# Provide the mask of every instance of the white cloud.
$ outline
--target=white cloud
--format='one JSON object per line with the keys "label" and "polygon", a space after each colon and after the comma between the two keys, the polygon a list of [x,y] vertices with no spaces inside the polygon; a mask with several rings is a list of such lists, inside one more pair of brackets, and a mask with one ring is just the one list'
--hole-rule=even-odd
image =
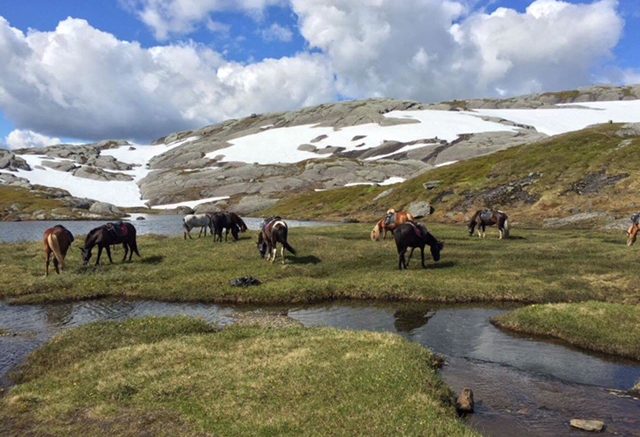
{"label": "white cloud", "polygon": [[29,130],[22,130],[16,129],[9,133],[5,139],[6,144],[10,149],[14,149],[38,147],[42,147],[63,143],[59,138],[45,136]]}
{"label": "white cloud", "polygon": [[274,22],[270,27],[266,28],[261,31],[261,35],[264,40],[269,41],[273,41],[290,42],[293,37],[293,32],[288,28],[280,25]]}
{"label": "white cloud", "polygon": [[271,59],[248,65],[230,62],[209,48],[192,43],[142,48],[139,44],[119,41],[112,35],[93,28],[84,20],[66,19],[52,32],[30,31],[26,36],[0,17],[0,59],[9,61],[0,63],[0,109],[18,128],[27,128],[46,135],[87,139],[119,138],[149,140],[176,130],[196,128],[215,122],[259,112],[285,110],[326,102],[335,98],[332,73],[320,55],[304,54],[291,58]]}

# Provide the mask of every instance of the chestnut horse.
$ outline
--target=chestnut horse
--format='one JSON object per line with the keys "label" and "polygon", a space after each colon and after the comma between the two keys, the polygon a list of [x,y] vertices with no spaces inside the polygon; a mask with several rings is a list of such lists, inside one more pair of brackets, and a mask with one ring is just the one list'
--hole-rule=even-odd
{"label": "chestnut horse", "polygon": [[497,224],[499,232],[499,239],[508,238],[509,236],[509,226],[507,214],[499,210],[496,211],[488,209],[476,211],[468,225],[469,236],[473,235],[475,226],[478,226],[477,232],[479,237],[485,238],[486,234],[486,226],[492,226]]}
{"label": "chestnut horse", "polygon": [[631,219],[632,223],[629,227],[627,231],[627,246],[631,246],[636,242],[637,236],[640,231],[640,213],[632,215]]}
{"label": "chestnut horse", "polygon": [[128,253],[130,262],[134,252],[140,258],[136,240],[136,229],[131,223],[125,222],[118,222],[116,223],[108,223],[90,231],[85,239],[85,243],[84,248],[81,248],[83,259],[83,265],[86,266],[91,258],[91,251],[94,246],[98,246],[98,253],[95,265],[99,264],[102,251],[105,249],[110,262],[113,263],[110,248],[111,245],[122,244],[124,251],[123,263],[125,262]]}
{"label": "chestnut horse", "polygon": [[378,221],[371,232],[370,237],[372,241],[380,241],[381,235],[384,240],[388,231],[393,231],[400,225],[415,219],[409,212],[403,211],[397,211],[390,209],[385,217]]}
{"label": "chestnut horse", "polygon": [[64,259],[69,247],[74,240],[73,234],[62,225],[57,225],[53,227],[46,229],[43,236],[46,257],[45,270],[45,276],[48,276],[49,272],[49,266],[52,252],[54,256],[53,263],[56,273],[60,274],[60,270],[64,270]]}

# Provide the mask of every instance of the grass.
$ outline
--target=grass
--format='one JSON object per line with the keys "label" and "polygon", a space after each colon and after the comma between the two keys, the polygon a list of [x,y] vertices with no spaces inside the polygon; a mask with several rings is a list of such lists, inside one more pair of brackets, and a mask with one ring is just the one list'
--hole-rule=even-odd
{"label": "grass", "polygon": [[[499,241],[495,229],[489,229],[487,239],[470,238],[462,226],[430,225],[431,232],[446,243],[440,263],[435,264],[426,253],[429,269],[419,268],[419,250],[406,271],[398,272],[396,248],[393,241],[373,242],[369,240],[369,225],[356,225],[321,228],[298,228],[290,230],[289,241],[298,251],[298,257],[288,256],[286,265],[268,263],[260,258],[256,249],[254,232],[235,243],[214,243],[208,238],[189,240],[156,236],[140,238],[139,245],[143,258],[120,264],[121,248],[113,255],[117,263],[93,267],[81,268],[79,241],[71,247],[65,273],[44,278],[44,254],[40,243],[0,244],[0,297],[15,303],[40,303],[87,299],[111,296],[139,299],[248,303],[301,303],[337,299],[368,299],[446,302],[479,302],[506,301],[538,303],[596,300],[623,303],[640,303],[640,279],[636,273],[637,262],[634,249],[626,247],[624,235],[586,231],[559,231],[513,230],[511,240]],[[229,281],[242,276],[255,276],[263,285],[245,288],[232,287]]]}
{"label": "grass", "polygon": [[599,302],[582,302],[539,305],[533,305],[517,309],[496,318],[493,322],[504,328],[523,333],[547,336],[560,339],[589,350],[617,355],[640,360],[640,307],[636,305],[628,305]]}
{"label": "grass", "polygon": [[[58,199],[49,198],[46,193],[13,186],[0,185],[0,219],[14,215],[18,212],[21,214],[30,214],[37,211],[43,211],[47,212],[53,209],[62,208],[66,211],[69,211],[64,202]],[[13,204],[16,209],[10,209]]]}
{"label": "grass", "polygon": [[[585,211],[602,211],[624,216],[640,206],[636,196],[640,186],[640,175],[636,170],[640,165],[640,137],[623,139],[615,135],[621,124],[608,124],[553,137],[538,143],[515,147],[489,155],[430,170],[422,175],[392,187],[354,187],[289,196],[260,214],[311,219],[338,219],[348,217],[369,221],[382,215],[390,207],[401,209],[418,200],[431,202],[436,210],[433,219],[444,222],[460,222],[472,210],[486,206],[506,209],[513,221],[539,226],[545,218],[566,216]],[[532,173],[536,175],[535,180],[522,188],[538,200],[531,204],[510,200],[506,195],[488,202],[483,197],[487,191],[526,179]],[[569,190],[587,175],[604,171],[606,176],[629,175],[617,184],[603,187],[596,193],[582,195]],[[440,181],[439,186],[429,191],[424,188],[423,183],[435,180]],[[392,188],[390,195],[377,199],[377,195]]]}
{"label": "grass", "polygon": [[451,404],[452,394],[436,374],[436,358],[424,348],[392,334],[341,331],[332,329],[230,327],[218,332],[202,322],[184,318],[148,318],[120,323],[106,322],[89,325],[63,334],[29,358],[21,376],[21,383],[0,399],[0,434],[37,435],[388,435],[475,435],[456,416]]}

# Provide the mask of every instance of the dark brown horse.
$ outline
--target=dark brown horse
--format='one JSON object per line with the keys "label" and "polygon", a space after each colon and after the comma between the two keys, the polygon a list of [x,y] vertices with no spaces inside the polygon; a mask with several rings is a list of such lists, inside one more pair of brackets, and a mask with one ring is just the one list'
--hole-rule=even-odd
{"label": "dark brown horse", "polygon": [[476,211],[469,222],[468,226],[469,236],[473,235],[475,227],[477,226],[478,237],[485,238],[486,234],[486,226],[492,226],[497,225],[499,232],[499,239],[508,238],[510,229],[507,214],[499,210],[484,209]]}
{"label": "dark brown horse", "polygon": [[248,229],[245,223],[239,215],[233,212],[216,212],[208,215],[211,221],[211,227],[214,241],[222,241],[222,231],[225,230],[225,240],[226,242],[230,231],[235,241],[239,240],[239,233],[245,232]]}
{"label": "dark brown horse", "polygon": [[46,229],[43,236],[46,257],[45,270],[45,276],[48,276],[49,272],[49,266],[52,252],[54,256],[53,263],[56,273],[60,274],[60,270],[64,270],[64,259],[69,248],[74,239],[73,234],[62,225],[56,225],[56,226]]}
{"label": "dark brown horse", "polygon": [[393,231],[398,226],[404,223],[415,220],[414,218],[409,212],[403,211],[396,211],[392,209],[387,211],[387,215],[378,221],[371,232],[371,240],[376,241],[380,241],[381,237],[385,240],[387,231]]}
{"label": "dark brown horse", "polygon": [[130,262],[134,251],[140,258],[136,240],[136,229],[131,223],[125,222],[120,222],[116,223],[108,223],[92,230],[88,234],[85,240],[84,248],[81,249],[83,256],[83,265],[87,265],[91,257],[91,251],[94,246],[98,245],[98,253],[95,265],[99,264],[101,254],[103,249],[107,249],[106,250],[110,263],[113,263],[110,250],[110,245],[123,244],[124,252],[123,263],[126,259],[128,253]]}
{"label": "dark brown horse", "polygon": [[636,242],[637,236],[640,231],[640,213],[636,213],[631,218],[631,222],[632,222],[627,231],[627,246],[631,246]]}
{"label": "dark brown horse", "polygon": [[291,253],[295,255],[297,251],[287,242],[288,232],[288,225],[279,217],[271,217],[263,221],[260,232],[258,236],[257,247],[262,257],[267,259],[269,261],[274,262],[277,254],[277,246],[279,242],[281,245],[281,250],[282,264],[286,263],[285,262],[284,250],[286,249]]}
{"label": "dark brown horse", "polygon": [[[424,246],[429,244],[432,257],[436,262],[440,260],[440,253],[443,249],[444,243],[436,239],[426,228],[423,224],[415,222],[407,222],[396,227],[394,231],[394,237],[398,254],[398,261],[399,269],[407,269],[410,260],[414,250],[417,246],[421,251],[421,259],[422,267],[426,268],[424,256]],[[405,261],[405,254],[408,248],[412,248],[408,257]]]}

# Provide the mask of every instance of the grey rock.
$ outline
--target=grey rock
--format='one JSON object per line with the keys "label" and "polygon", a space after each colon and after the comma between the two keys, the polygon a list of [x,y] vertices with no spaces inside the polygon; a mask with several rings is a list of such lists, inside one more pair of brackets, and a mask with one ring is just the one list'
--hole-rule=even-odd
{"label": "grey rock", "polygon": [[19,169],[28,171],[32,169],[23,158],[18,157],[15,153],[5,150],[0,150],[0,169],[15,171]]}
{"label": "grey rock", "polygon": [[391,194],[394,190],[392,189],[387,189],[376,196],[373,200],[374,202],[383,198]]}
{"label": "grey rock", "polygon": [[560,228],[568,226],[573,226],[582,224],[585,225],[595,223],[610,222],[614,220],[614,218],[611,214],[603,212],[584,212],[561,218],[551,218],[543,220],[543,227],[548,228]]}
{"label": "grey rock", "polygon": [[318,150],[317,147],[314,146],[310,144],[302,144],[297,147],[298,150],[310,152],[315,152]]}
{"label": "grey rock", "polygon": [[15,176],[15,175],[7,173],[0,173],[0,184],[8,185],[11,186],[15,186],[30,189],[31,185],[27,179]]}
{"label": "grey rock", "polygon": [[640,123],[629,123],[624,125],[618,130],[617,130],[615,134],[620,137],[623,138],[640,137]]}
{"label": "grey rock", "polygon": [[72,171],[72,175],[83,178],[102,181],[130,181],[134,179],[130,176],[122,173],[109,172],[105,171],[100,168],[91,166],[82,166]]}
{"label": "grey rock", "polygon": [[239,214],[248,214],[265,209],[271,207],[277,203],[278,199],[271,198],[260,196],[255,195],[253,196],[243,196],[233,209]]}
{"label": "grey rock", "polygon": [[433,181],[428,181],[424,183],[423,182],[423,187],[427,190],[432,190],[439,187],[442,181],[440,180],[431,180]]}
{"label": "grey rock", "polygon": [[434,209],[429,202],[421,201],[415,201],[408,205],[409,206],[405,209],[415,217],[413,218],[419,218],[427,216],[433,214]]}
{"label": "grey rock", "polygon": [[67,172],[74,170],[78,167],[74,162],[69,160],[59,161],[54,161],[44,160],[41,161],[43,166],[51,168],[58,171]]}
{"label": "grey rock", "polygon": [[570,426],[574,428],[592,432],[599,432],[603,431],[605,427],[605,423],[599,420],[574,419],[570,419]]}
{"label": "grey rock", "polygon": [[108,203],[102,202],[94,202],[89,209],[91,213],[103,216],[115,216],[119,217],[125,215],[119,208],[114,205]]}

